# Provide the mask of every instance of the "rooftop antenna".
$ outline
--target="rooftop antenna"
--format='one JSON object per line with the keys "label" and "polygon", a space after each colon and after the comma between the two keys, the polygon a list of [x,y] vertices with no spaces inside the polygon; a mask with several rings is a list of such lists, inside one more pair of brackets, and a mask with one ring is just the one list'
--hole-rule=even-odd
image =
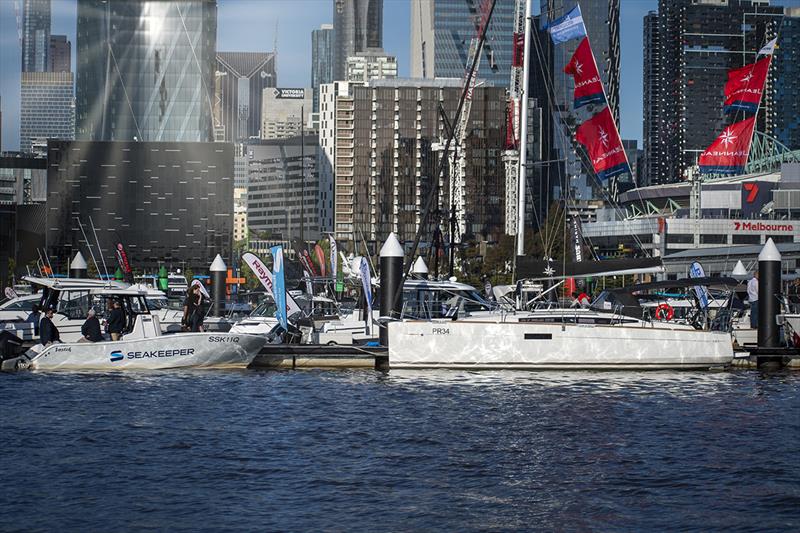
{"label": "rooftop antenna", "polygon": [[[277,74],[277,52],[278,38],[279,18],[276,18],[275,25],[273,45],[273,69]],[[274,79],[273,82],[274,84]]]}

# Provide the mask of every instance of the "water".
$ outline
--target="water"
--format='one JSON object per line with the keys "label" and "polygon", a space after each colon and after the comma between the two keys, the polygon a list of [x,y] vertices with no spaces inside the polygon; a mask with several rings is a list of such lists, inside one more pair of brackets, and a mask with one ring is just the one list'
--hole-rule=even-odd
{"label": "water", "polygon": [[127,374],[24,373],[0,376],[0,433],[4,454],[0,476],[0,530],[77,530],[84,531],[157,530],[332,531],[507,530],[688,530],[779,531],[800,529],[800,373],[762,374],[752,371],[721,373],[650,373],[393,371],[387,374],[368,371],[193,371]]}

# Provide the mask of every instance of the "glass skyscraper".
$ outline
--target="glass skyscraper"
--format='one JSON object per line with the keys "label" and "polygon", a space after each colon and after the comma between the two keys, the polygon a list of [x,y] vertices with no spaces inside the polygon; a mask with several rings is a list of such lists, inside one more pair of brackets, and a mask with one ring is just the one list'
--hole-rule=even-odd
{"label": "glass skyscraper", "polygon": [[[476,28],[482,0],[411,0],[411,78],[463,78],[466,70],[471,42],[477,35]],[[508,87],[510,82],[510,72],[513,50],[514,0],[497,0],[487,32],[477,79],[486,80],[491,86]]]}
{"label": "glass skyscraper", "polygon": [[265,87],[276,87],[275,52],[218,52],[217,57],[217,68],[215,73],[214,120],[215,140],[228,142],[245,141],[251,138],[258,138],[260,134],[262,107],[262,92]]}
{"label": "glass skyscraper", "polygon": [[[75,101],[73,95],[73,74],[69,72],[23,72],[21,80],[20,121],[20,151],[31,153],[33,139],[59,139],[70,140],[74,138],[75,124]],[[40,142],[36,144],[46,145],[46,141]]]}
{"label": "glass skyscraper", "polygon": [[334,45],[333,49],[334,57],[334,80],[345,80],[347,58],[370,48],[382,48],[383,8],[383,0],[333,0],[334,8]]}
{"label": "glass skyscraper", "polygon": [[216,58],[217,0],[160,1],[156,0],[77,0],[77,75],[76,79],[77,139],[88,140],[194,141],[209,141],[213,139],[212,120],[214,81]]}
{"label": "glass skyscraper", "polygon": [[313,92],[313,110],[315,113],[319,111],[319,88],[321,84],[334,82],[333,71],[334,29],[332,24],[322,24],[320,28],[312,31],[312,61],[311,84]]}
{"label": "glass skyscraper", "polygon": [[774,135],[781,143],[794,150],[800,149],[800,8],[790,9],[786,8],[786,15],[781,22],[779,43],[773,60],[774,86]]}
{"label": "glass skyscraper", "polygon": [[50,43],[51,19],[51,0],[23,0],[22,11],[22,72],[44,72],[49,70],[49,64],[48,59]]}

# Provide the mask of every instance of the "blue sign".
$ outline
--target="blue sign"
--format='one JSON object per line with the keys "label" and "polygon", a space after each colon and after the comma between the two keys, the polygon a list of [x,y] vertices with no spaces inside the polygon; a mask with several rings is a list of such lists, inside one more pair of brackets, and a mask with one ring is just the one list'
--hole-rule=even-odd
{"label": "blue sign", "polygon": [[283,259],[282,246],[278,245],[270,248],[273,258],[273,286],[275,302],[277,308],[276,315],[281,326],[288,331],[288,319],[286,309],[286,291],[285,286],[284,263]]}

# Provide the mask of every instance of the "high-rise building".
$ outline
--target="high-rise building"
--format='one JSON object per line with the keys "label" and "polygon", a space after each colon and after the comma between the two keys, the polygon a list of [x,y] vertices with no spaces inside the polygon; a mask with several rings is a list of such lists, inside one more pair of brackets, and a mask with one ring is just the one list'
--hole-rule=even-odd
{"label": "high-rise building", "polygon": [[78,246],[86,250],[77,218],[86,224],[90,215],[97,230],[102,253],[109,264],[114,261],[114,242],[119,238],[125,243],[130,261],[134,269],[156,269],[161,264],[184,269],[205,270],[218,253],[227,258],[232,250],[233,171],[234,151],[231,143],[115,142],[51,141],[48,145],[46,234],[48,254],[58,271],[66,271],[66,263],[56,264],[57,259],[73,257]]}
{"label": "high-rise building", "polygon": [[71,72],[71,44],[66,35],[51,35],[49,43],[49,66],[48,70],[52,72]]}
{"label": "high-rise building", "polygon": [[265,140],[287,138],[301,135],[301,130],[309,126],[309,117],[312,112],[312,93],[311,89],[295,88],[267,88],[262,91],[262,99],[261,138]]}
{"label": "high-rise building", "polygon": [[[411,76],[415,78],[435,78],[439,77],[462,78],[466,70],[471,43],[478,37],[477,28],[482,0],[411,0]],[[478,77],[493,85],[508,87],[513,50],[514,0],[497,0],[486,34]]]}
{"label": "high-rise building", "polygon": [[[534,94],[542,104],[553,98],[554,116],[551,123],[552,141],[554,159],[566,159],[563,169],[567,181],[556,186],[555,196],[567,195],[563,188],[570,189],[569,195],[577,199],[588,200],[594,197],[597,184],[591,169],[577,154],[583,151],[576,149],[576,142],[568,132],[574,131],[586,117],[587,109],[576,113],[573,108],[573,94],[574,82],[572,77],[563,73],[564,68],[574,53],[581,40],[575,39],[554,46],[546,31],[542,31],[540,40],[545,51],[544,65],[539,65],[536,58],[532,57],[531,78],[541,78],[540,72],[543,66],[551,70],[553,83],[552,95],[548,96],[547,92]],[[608,105],[615,119],[619,124],[620,49],[619,19],[620,11],[620,0],[599,0],[581,3],[583,19],[607,97]],[[577,4],[577,0],[542,0],[541,5],[542,16],[539,20],[540,28],[546,23],[570,11]]]}
{"label": "high-rise building", "polygon": [[32,146],[37,139],[42,146],[46,145],[46,139],[73,139],[75,128],[75,100],[73,96],[73,74],[69,72],[23,72],[21,78],[20,113],[20,151],[28,153],[32,153]]}
{"label": "high-rise building", "polygon": [[[699,155],[715,139],[730,120],[723,112],[724,90],[728,70],[753,62],[766,41],[776,36],[784,9],[772,6],[765,0],[659,0],[657,35],[650,39],[658,44],[660,65],[651,73],[645,72],[645,87],[658,84],[658,94],[644,101],[651,108],[645,111],[646,116],[656,117],[648,127],[649,133],[644,139],[648,171],[657,173],[644,176],[647,183],[668,183],[683,180],[686,169],[695,164]],[[768,79],[756,126],[759,131],[772,135],[775,127],[774,102],[775,70]],[[649,49],[646,42],[645,56]],[[657,79],[648,79],[649,74]]]}
{"label": "high-rise building", "polygon": [[347,58],[370,48],[383,48],[383,0],[333,0],[334,12],[334,48],[333,75],[335,80],[344,80],[346,75]]}
{"label": "high-rise building", "polygon": [[774,103],[773,112],[775,116],[774,135],[781,143],[794,150],[800,149],[800,80],[800,34],[800,8],[787,9],[779,30],[779,47],[776,51],[773,61],[774,83]]}
{"label": "high-rise building", "polygon": [[250,138],[258,138],[260,134],[262,101],[262,92],[264,88],[276,86],[275,56],[273,52],[262,53],[248,52],[218,52],[217,57],[217,68],[215,74],[214,107],[214,126],[215,140],[228,142],[245,141]]}
{"label": "high-rise building", "polygon": [[319,29],[312,30],[312,61],[311,84],[313,92],[313,113],[319,112],[319,89],[320,85],[334,81],[333,73],[334,59],[333,55],[334,47],[334,30],[332,24],[322,24]]}
{"label": "high-rise building", "polygon": [[250,229],[266,234],[267,238],[288,241],[301,236],[301,223],[303,227],[302,236],[304,240],[316,240],[320,238],[319,215],[319,183],[316,162],[317,135],[307,135],[302,146],[300,137],[268,140],[250,144],[247,148],[248,166],[247,213],[247,224]]}
{"label": "high-rise building", "polygon": [[87,140],[194,141],[213,141],[212,119],[216,57],[217,0],[160,1],[156,0],[77,0],[77,63],[76,74],[77,138]]}
{"label": "high-rise building", "polygon": [[49,53],[51,24],[51,0],[23,0],[21,24],[22,36],[22,72],[46,72],[49,67],[48,57]]}
{"label": "high-rise building", "polygon": [[388,55],[381,49],[370,49],[347,58],[347,66],[346,81],[357,83],[365,83],[374,79],[391,79],[397,77],[397,62],[395,56]]}
{"label": "high-rise building", "polygon": [[664,162],[663,155],[658,151],[663,149],[663,144],[659,140],[659,135],[663,130],[660,99],[665,97],[661,75],[662,53],[658,28],[659,20],[657,12],[651,11],[643,18],[643,48],[644,52],[643,63],[643,127],[644,153],[642,173],[643,181],[639,186],[646,186],[659,184],[666,171],[659,166]]}
{"label": "high-rise building", "polygon": [[[420,80],[420,79],[371,80],[367,85],[339,82],[323,85],[321,89],[320,144],[320,181],[321,203],[325,203],[322,193],[333,194],[333,229],[338,240],[348,241],[363,238],[369,241],[382,241],[394,230],[401,240],[412,240],[420,225],[426,199],[435,194],[437,216],[428,221],[430,230],[439,222],[447,234],[446,218],[451,204],[451,182],[446,173],[441,176],[437,174],[445,128],[439,110],[440,103],[448,116],[454,116],[461,94],[461,82],[457,79]],[[473,96],[469,134],[465,141],[464,239],[497,240],[504,232],[504,180],[501,154],[505,139],[504,123],[505,88],[478,86]]]}

